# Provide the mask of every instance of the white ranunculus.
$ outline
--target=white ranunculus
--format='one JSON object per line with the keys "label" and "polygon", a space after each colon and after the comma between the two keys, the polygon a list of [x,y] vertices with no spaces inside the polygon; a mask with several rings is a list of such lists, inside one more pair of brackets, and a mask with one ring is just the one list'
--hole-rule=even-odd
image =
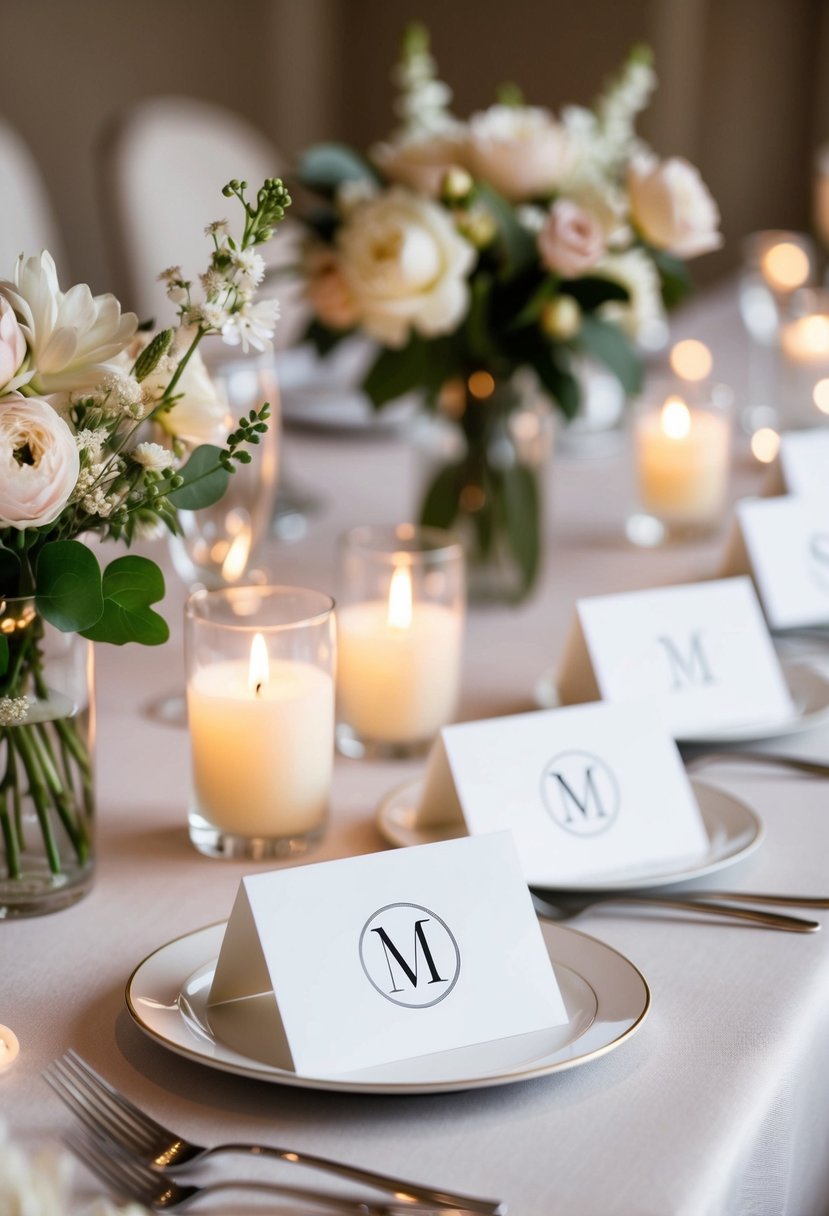
{"label": "white ranunculus", "polygon": [[644,154],[634,158],[628,169],[628,183],[631,218],[645,239],[654,246],[682,258],[691,258],[719,248],[722,244],[722,237],[718,230],[720,219],[718,208],[696,168],[683,158],[671,158],[660,163],[652,155]]}
{"label": "white ranunculus", "polygon": [[0,399],[0,525],[22,529],[49,524],[56,519],[68,501],[78,480],[80,460],[74,434],[68,425],[49,403],[39,398],[12,394]]}
{"label": "white ranunculus", "polygon": [[413,329],[427,337],[451,332],[462,320],[468,305],[469,291],[466,277],[475,262],[475,251],[458,233],[448,213],[438,204],[396,186],[356,208],[338,233],[339,267],[360,321],[367,334],[390,348],[404,345]]}
{"label": "white ranunculus", "polygon": [[538,107],[495,105],[470,118],[465,163],[473,174],[491,185],[509,201],[519,202],[550,195],[568,175],[576,153],[576,145],[570,133],[547,110]]}
{"label": "white ranunculus", "polygon": [[0,294],[6,298],[15,311],[29,349],[29,362],[34,373],[28,385],[32,391],[45,394],[70,391],[95,385],[113,369],[115,359],[130,341],[136,330],[137,318],[133,313],[122,314],[118,300],[111,294],[93,297],[88,285],[78,284],[65,293],[60,290],[54,260],[45,250],[39,257],[20,258],[16,264],[13,282],[0,281]]}
{"label": "white ranunculus", "polygon": [[372,159],[381,171],[393,181],[433,198],[439,197],[444,179],[449,170],[464,163],[465,131],[459,125],[446,131],[426,135],[404,136],[376,145],[372,150]]}
{"label": "white ranunculus", "polygon": [[605,253],[605,234],[601,223],[596,216],[572,200],[560,197],[555,203],[537,240],[539,252],[542,262],[549,270],[568,278],[578,277],[594,266]]}
{"label": "white ranunculus", "polygon": [[[173,391],[179,398],[171,408],[154,415],[154,419],[167,434],[191,446],[207,443],[223,446],[234,423],[226,402],[220,395],[206,368],[199,349],[195,349]],[[142,383],[151,410],[160,399],[174,372],[175,355],[172,360],[164,360]],[[182,344],[181,355],[187,348],[187,334],[181,337]]]}

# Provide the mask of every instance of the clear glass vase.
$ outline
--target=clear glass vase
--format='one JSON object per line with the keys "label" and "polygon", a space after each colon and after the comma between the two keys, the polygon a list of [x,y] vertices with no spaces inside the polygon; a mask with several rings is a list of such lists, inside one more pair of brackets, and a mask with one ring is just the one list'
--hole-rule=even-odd
{"label": "clear glass vase", "polygon": [[544,549],[544,484],[552,457],[554,428],[552,413],[545,400],[518,376],[501,380],[487,371],[476,371],[464,379],[453,380],[444,385],[436,414],[422,416],[415,425],[415,442],[423,467],[419,523],[451,530],[463,541],[466,556],[468,598],[473,602],[519,602],[531,592],[540,571]]}
{"label": "clear glass vase", "polygon": [[32,599],[0,599],[0,748],[0,918],[37,915],[67,907],[81,898],[91,887],[94,867],[94,689],[92,645],[77,634],[58,632],[37,614]]}

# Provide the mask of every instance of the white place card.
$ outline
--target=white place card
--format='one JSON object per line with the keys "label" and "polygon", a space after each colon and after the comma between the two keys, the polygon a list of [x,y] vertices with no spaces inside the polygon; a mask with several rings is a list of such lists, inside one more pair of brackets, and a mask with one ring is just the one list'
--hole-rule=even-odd
{"label": "white place card", "polygon": [[772,487],[782,492],[805,497],[826,497],[829,492],[829,428],[813,428],[799,431],[786,432],[781,435],[781,443],[775,469],[777,479],[772,481]]}
{"label": "white place card", "polygon": [[590,598],[579,601],[558,678],[559,697],[565,705],[600,699],[613,703],[648,702],[656,708],[667,730],[677,739],[700,737],[715,729],[739,725],[771,725],[791,719],[795,710],[750,579],[743,577]]}
{"label": "white place card", "polygon": [[445,727],[432,747],[417,821],[422,824],[463,821],[469,834],[486,833],[508,825],[514,835],[525,879],[530,885],[561,886],[609,877],[635,865],[636,869],[696,858],[708,849],[708,837],[676,746],[649,708],[594,704],[572,708],[538,712]]}
{"label": "white place card", "polygon": [[734,526],[728,548],[726,563],[728,571],[747,571],[752,574],[770,627],[778,630],[829,623],[829,497],[786,496],[767,499],[744,499],[736,504]]}
{"label": "white place card", "polygon": [[216,1035],[243,1053],[309,1077],[346,1073],[397,1060],[544,1029],[568,1022],[566,1012],[509,833],[504,831],[484,837],[457,840],[244,877],[227,926],[209,997],[209,1016]]}

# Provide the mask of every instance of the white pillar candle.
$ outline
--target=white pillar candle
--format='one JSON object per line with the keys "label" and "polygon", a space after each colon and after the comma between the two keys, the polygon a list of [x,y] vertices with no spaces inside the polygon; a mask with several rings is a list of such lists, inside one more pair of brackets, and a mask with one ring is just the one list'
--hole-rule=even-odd
{"label": "white pillar candle", "polygon": [[256,667],[265,643],[258,633],[251,648],[251,661],[224,661],[199,668],[192,676],[187,691],[195,792],[201,814],[214,826],[226,832],[247,837],[288,837],[310,832],[322,824],[327,812],[333,764],[334,688],[332,677],[313,664],[284,660],[272,661]]}
{"label": "white pillar candle", "polygon": [[683,526],[709,525],[717,520],[725,507],[730,461],[730,423],[727,417],[714,411],[689,406],[677,395],[668,398],[660,409],[643,412],[637,420],[635,431],[635,448],[641,506],[667,524]]}
{"label": "white pillar candle", "polygon": [[411,575],[403,566],[392,575],[388,601],[368,601],[348,605],[338,610],[338,681],[339,715],[360,737],[383,743],[410,743],[428,739],[454,716],[459,691],[463,627],[460,610],[442,604],[412,600]]}

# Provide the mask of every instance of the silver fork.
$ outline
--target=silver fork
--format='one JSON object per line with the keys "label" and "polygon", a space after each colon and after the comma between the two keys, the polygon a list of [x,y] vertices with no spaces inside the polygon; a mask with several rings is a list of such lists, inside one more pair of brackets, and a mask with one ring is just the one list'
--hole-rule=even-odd
{"label": "silver fork", "polygon": [[[406,1203],[383,1203],[338,1197],[332,1194],[257,1180],[224,1179],[198,1185],[180,1183],[135,1161],[112,1155],[109,1146],[101,1139],[71,1134],[65,1138],[67,1145],[81,1161],[121,1198],[138,1203],[159,1212],[186,1208],[203,1197],[224,1191],[247,1191],[272,1195],[293,1201],[290,1211],[297,1215],[326,1212],[349,1216],[431,1216],[439,1212],[446,1216],[451,1209],[417,1206]],[[474,1216],[468,1209],[452,1208],[453,1216]],[[301,1201],[302,1208],[294,1207],[294,1201]]]}
{"label": "silver fork", "polygon": [[228,1143],[207,1147],[187,1140],[175,1131],[155,1121],[116,1089],[75,1052],[71,1050],[44,1070],[44,1078],[85,1127],[98,1139],[133,1157],[140,1166],[168,1174],[211,1156],[229,1153],[242,1153],[254,1156],[276,1158],[289,1163],[309,1167],[387,1192],[404,1204],[418,1203],[491,1216],[504,1216],[506,1205],[501,1202],[444,1191],[293,1149],[248,1143]]}
{"label": "silver fork", "polygon": [[767,928],[791,932],[810,933],[818,931],[821,927],[819,922],[754,908],[744,908],[706,898],[694,898],[683,895],[665,896],[646,894],[639,892],[586,892],[577,894],[546,890],[541,894],[531,891],[532,901],[537,913],[544,918],[556,921],[568,920],[593,907],[605,904],[617,904],[663,908],[693,912],[698,915],[714,917],[718,919],[734,919]]}

